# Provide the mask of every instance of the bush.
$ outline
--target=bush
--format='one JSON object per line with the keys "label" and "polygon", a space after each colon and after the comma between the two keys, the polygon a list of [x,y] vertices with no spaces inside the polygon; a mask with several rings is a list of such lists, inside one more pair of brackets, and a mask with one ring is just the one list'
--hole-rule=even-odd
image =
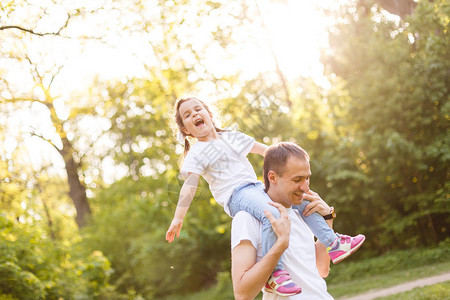
{"label": "bush", "polygon": [[68,299],[95,299],[101,297],[104,292],[108,290],[109,286],[108,282],[111,271],[109,262],[100,251],[95,251],[88,255],[70,243],[49,239],[38,224],[23,224],[12,218],[0,215],[0,295],[5,299],[57,299],[61,298]]}

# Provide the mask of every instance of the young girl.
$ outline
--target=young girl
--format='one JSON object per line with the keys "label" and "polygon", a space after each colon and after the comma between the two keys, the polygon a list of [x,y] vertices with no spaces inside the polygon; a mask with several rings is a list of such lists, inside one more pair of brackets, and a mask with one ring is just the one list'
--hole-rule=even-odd
{"label": "young girl", "polygon": [[[173,220],[166,234],[166,240],[170,243],[174,240],[175,236],[179,237],[184,218],[195,194],[200,176],[204,177],[208,184],[216,202],[223,206],[226,213],[233,217],[239,210],[244,210],[250,213],[263,224],[262,235],[262,255],[266,255],[277,239],[269,221],[264,214],[265,209],[270,211],[275,217],[279,218],[279,211],[268,203],[272,200],[264,191],[264,185],[257,178],[252,166],[246,157],[248,153],[256,153],[264,156],[264,152],[267,146],[255,141],[255,139],[237,131],[228,131],[217,128],[214,123],[211,112],[206,104],[194,97],[177,100],[175,116],[176,122],[185,144],[185,158],[180,172],[186,179],[181,189],[178,203]],[[351,254],[359,248],[366,238],[362,234],[355,237],[336,234],[327,224],[324,218],[319,213],[314,213],[307,217],[300,213],[315,236],[326,246],[333,263],[337,263]],[[288,273],[284,269],[280,259],[265,288],[268,291],[283,296],[291,296],[301,292],[301,288],[292,281]],[[198,140],[191,148],[186,136],[194,137]]]}

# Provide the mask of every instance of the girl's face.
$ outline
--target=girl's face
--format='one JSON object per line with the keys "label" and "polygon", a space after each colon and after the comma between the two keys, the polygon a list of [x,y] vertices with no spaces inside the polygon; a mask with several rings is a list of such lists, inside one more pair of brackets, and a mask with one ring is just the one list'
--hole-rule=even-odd
{"label": "girl's face", "polygon": [[202,103],[195,99],[191,99],[182,103],[179,108],[179,112],[184,126],[182,130],[185,134],[190,135],[196,138],[200,141],[209,141],[217,138],[217,133],[214,126],[211,113],[202,105]]}

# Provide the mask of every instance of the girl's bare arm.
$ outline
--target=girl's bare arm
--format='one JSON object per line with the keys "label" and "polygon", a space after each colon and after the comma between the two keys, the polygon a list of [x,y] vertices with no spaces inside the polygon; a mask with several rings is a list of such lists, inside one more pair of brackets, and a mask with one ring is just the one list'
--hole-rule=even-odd
{"label": "girl's bare arm", "polygon": [[261,154],[259,155],[264,156],[264,154],[265,150],[269,147],[267,145],[257,142],[256,141],[253,147],[250,151],[250,153]]}
{"label": "girl's bare arm", "polygon": [[200,175],[193,173],[189,173],[188,176],[181,189],[177,206],[174,217],[168,230],[166,234],[166,240],[170,243],[174,240],[175,236],[179,237],[180,233],[183,223],[184,218],[188,210],[195,195],[198,185]]}

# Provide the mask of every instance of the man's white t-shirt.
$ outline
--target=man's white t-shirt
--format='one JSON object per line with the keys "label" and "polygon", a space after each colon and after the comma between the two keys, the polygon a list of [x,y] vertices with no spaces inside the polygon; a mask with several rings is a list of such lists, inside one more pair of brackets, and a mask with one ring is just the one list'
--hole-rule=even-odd
{"label": "man's white t-shirt", "polygon": [[216,202],[224,207],[226,213],[230,215],[228,203],[234,189],[244,184],[252,182],[257,182],[257,177],[251,164],[246,157],[255,144],[255,139],[238,131],[225,131],[219,133],[219,138],[209,142],[205,142],[197,141],[191,148],[185,158],[181,170],[181,175],[187,177],[188,173],[194,173],[202,176],[208,183],[213,196]]}
{"label": "man's white t-shirt", "polygon": [[[316,266],[315,244],[313,234],[296,210],[289,208],[287,210],[291,224],[289,246],[283,255],[283,264],[294,282],[302,288],[302,293],[289,297],[284,297],[263,291],[264,295],[262,300],[325,300],[334,298],[328,293],[325,280],[320,276]],[[232,249],[238,245],[243,240],[249,240],[257,251],[257,261],[261,260],[261,238],[262,224],[256,219],[245,211],[241,211],[237,213],[232,222],[231,243]]]}

